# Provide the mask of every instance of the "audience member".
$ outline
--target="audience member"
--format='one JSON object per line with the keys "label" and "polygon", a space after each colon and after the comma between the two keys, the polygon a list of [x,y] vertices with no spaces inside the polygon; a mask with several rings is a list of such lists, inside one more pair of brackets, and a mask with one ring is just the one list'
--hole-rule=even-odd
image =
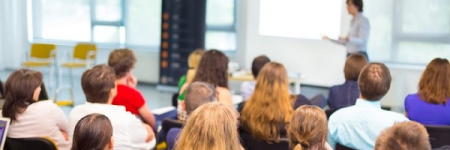
{"label": "audience member", "polygon": [[98,65],[86,71],[82,74],[81,85],[87,101],[85,104],[79,105],[73,108],[69,116],[69,120],[71,132],[69,137],[73,137],[73,132],[78,121],[85,116],[94,113],[103,114],[109,118],[113,127],[114,147],[116,149],[150,149],[155,146],[154,133],[150,126],[141,122],[138,118],[129,112],[127,112],[124,106],[115,105],[111,105],[112,101],[117,94],[117,90],[115,82],[115,78],[114,69],[106,65]]}
{"label": "audience member", "polygon": [[20,69],[13,72],[5,82],[5,103],[2,110],[2,117],[10,118],[11,122],[7,136],[10,138],[23,138],[44,137],[48,137],[54,141],[59,150],[70,150],[70,143],[67,136],[68,130],[68,121],[62,110],[55,104],[51,101],[38,101],[39,94],[41,90],[41,85],[43,81],[43,75],[39,72],[26,69]]}
{"label": "audience member", "polygon": [[137,81],[136,77],[132,74],[132,70],[134,67],[137,60],[134,54],[131,50],[127,49],[117,49],[110,53],[108,61],[108,65],[114,69],[116,77],[116,81],[115,82],[117,86],[117,96],[113,99],[112,104],[115,105],[120,105],[125,106],[126,110],[139,117],[146,123],[150,125],[151,127],[155,128],[156,121],[154,116],[151,112],[147,106],[144,98],[140,91],[136,89]]}
{"label": "audience member", "polygon": [[[204,82],[196,82],[189,84],[189,85],[186,90],[185,95],[186,93],[185,102],[183,106],[182,106],[187,112],[188,117],[193,111],[203,104],[216,101],[217,98],[216,91],[215,87],[208,83]],[[172,150],[177,137],[181,131],[181,129],[179,128],[173,128],[171,129],[170,129],[167,135],[166,140],[168,148],[168,150]]]}
{"label": "audience member", "polygon": [[112,150],[114,146],[113,145],[114,141],[113,137],[113,129],[110,120],[105,115],[94,113],[84,117],[77,123],[75,127],[73,140],[72,145],[72,150]]}
{"label": "audience member", "polygon": [[[209,50],[204,53],[201,60],[199,65],[197,68],[197,73],[194,78],[192,82],[200,81],[208,83],[216,87],[218,97],[218,101],[231,105],[232,105],[232,98],[230,90],[228,88],[228,72],[227,74],[228,66],[228,59],[221,51],[215,50]],[[182,107],[178,107],[178,120],[185,121],[187,117],[186,111]],[[181,89],[179,94],[184,95],[185,90],[189,83],[186,83]],[[178,104],[180,105],[184,105],[184,99],[180,98]]]}
{"label": "audience member", "polygon": [[327,126],[327,119],[325,114],[323,110],[317,106],[305,105],[296,109],[293,114],[290,121],[287,132],[288,136],[289,143],[292,150],[320,150],[318,149],[332,150],[330,146],[326,143],[327,131],[328,133]]}
{"label": "audience member", "polygon": [[[264,66],[265,64],[270,62],[270,60],[267,56],[263,55],[262,55],[255,58],[252,63],[251,71],[254,78],[256,80],[258,75],[260,71]],[[246,81],[242,83],[240,91],[244,101],[246,101],[252,94],[254,90],[256,85],[256,81]]]}
{"label": "audience member", "polygon": [[337,110],[344,107],[355,105],[357,98],[359,98],[360,93],[358,87],[358,78],[362,69],[368,62],[365,56],[361,54],[351,54],[347,59],[345,63],[344,72],[346,81],[341,85],[337,85],[330,88],[328,99],[328,104],[331,110]]}
{"label": "audience member", "polygon": [[212,102],[203,105],[198,108],[192,112],[185,125],[183,129],[175,146],[175,150],[243,150],[239,140],[238,128],[238,112],[230,105],[218,102]]}
{"label": "audience member", "polygon": [[450,125],[450,64],[447,59],[435,58],[427,66],[420,80],[419,85],[419,91],[415,94],[411,94],[406,97],[405,102],[405,108],[407,117],[411,120],[416,121],[425,125]]}
{"label": "audience member", "polygon": [[193,80],[196,74],[196,70],[199,64],[204,53],[204,50],[202,49],[196,49],[189,55],[188,60],[188,66],[189,68],[186,74],[186,83],[192,83]]}
{"label": "audience member", "polygon": [[413,121],[403,122],[394,124],[393,126],[385,130],[381,133],[377,139],[375,146],[375,150],[431,150],[431,146],[428,137],[427,131],[424,126],[418,123]]}
{"label": "audience member", "polygon": [[355,149],[374,149],[376,139],[381,132],[383,130],[391,126],[396,122],[403,121],[409,121],[405,116],[398,113],[387,111],[381,109],[380,99],[389,91],[391,82],[391,77],[389,69],[384,64],[378,63],[370,63],[363,68],[360,74],[358,81],[360,92],[360,98],[356,100],[356,104],[353,106],[342,108],[334,113],[330,118],[328,124],[329,132],[328,141],[331,146],[335,148],[336,142],[344,146]]}

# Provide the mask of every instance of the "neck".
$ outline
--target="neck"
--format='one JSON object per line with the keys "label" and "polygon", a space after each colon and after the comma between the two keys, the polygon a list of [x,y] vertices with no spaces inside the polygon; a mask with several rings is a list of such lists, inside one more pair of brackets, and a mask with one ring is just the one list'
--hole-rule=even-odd
{"label": "neck", "polygon": [[353,14],[350,14],[354,17],[355,17],[360,13],[358,12],[357,12]]}
{"label": "neck", "polygon": [[125,85],[127,84],[127,78],[125,77],[121,77],[123,78],[116,79],[115,82],[116,84]]}

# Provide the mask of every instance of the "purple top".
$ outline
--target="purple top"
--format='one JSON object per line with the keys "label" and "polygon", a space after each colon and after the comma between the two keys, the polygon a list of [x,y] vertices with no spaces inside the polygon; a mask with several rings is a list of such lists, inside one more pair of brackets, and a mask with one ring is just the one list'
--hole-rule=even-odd
{"label": "purple top", "polygon": [[426,125],[450,125],[450,99],[447,99],[447,103],[445,105],[443,104],[432,104],[428,103],[423,100],[421,100],[418,94],[409,94],[405,99],[405,110],[407,113],[409,119],[420,123]]}

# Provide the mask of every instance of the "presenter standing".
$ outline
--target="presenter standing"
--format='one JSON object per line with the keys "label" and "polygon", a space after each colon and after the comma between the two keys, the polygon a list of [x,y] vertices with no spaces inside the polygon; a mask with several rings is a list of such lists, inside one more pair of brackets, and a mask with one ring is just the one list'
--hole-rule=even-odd
{"label": "presenter standing", "polygon": [[367,47],[368,39],[370,31],[370,25],[368,19],[362,14],[363,10],[363,1],[361,0],[347,0],[347,9],[349,14],[353,16],[353,19],[351,20],[351,24],[348,36],[344,37],[339,37],[338,41],[330,38],[326,36],[323,37],[324,40],[329,40],[336,43],[346,46],[347,52],[347,56],[351,54],[362,54],[366,56],[367,60],[369,60],[369,58],[367,54]]}

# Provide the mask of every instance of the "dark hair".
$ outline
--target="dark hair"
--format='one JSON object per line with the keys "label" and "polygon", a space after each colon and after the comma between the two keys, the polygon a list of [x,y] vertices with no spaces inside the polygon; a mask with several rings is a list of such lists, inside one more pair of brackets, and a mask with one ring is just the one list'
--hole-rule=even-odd
{"label": "dark hair", "polygon": [[378,101],[379,100],[389,91],[391,82],[391,77],[389,69],[383,64],[381,63],[371,63],[367,65],[366,65],[361,72],[359,78],[358,83],[361,95],[366,100]]}
{"label": "dark hair", "polygon": [[79,120],[75,127],[74,132],[72,146],[72,150],[103,150],[110,142],[113,135],[113,129],[110,121],[107,116],[100,114],[94,113],[86,116]]}
{"label": "dark hair", "polygon": [[216,101],[216,91],[215,87],[208,83],[204,82],[194,82],[190,84],[189,85],[186,90],[185,103],[186,110],[188,115],[200,106],[206,103]]}
{"label": "dark hair", "polygon": [[125,76],[127,72],[128,72],[132,69],[137,61],[135,54],[130,49],[124,48],[126,49],[117,49],[110,53],[108,60],[108,65],[113,68],[115,72],[116,78],[121,78]]}
{"label": "dark hair", "polygon": [[436,104],[445,104],[450,97],[450,64],[448,60],[440,58],[434,58],[428,65],[423,73],[419,83],[419,89],[418,93],[423,100],[429,103]]}
{"label": "dark hair", "polygon": [[359,12],[363,12],[363,0],[347,0],[346,4],[347,2],[347,4],[351,1],[358,9]]}
{"label": "dark hair", "polygon": [[431,150],[431,144],[430,146],[429,136],[425,127],[417,122],[411,121],[396,123],[391,127],[381,132],[376,141],[374,150]]}
{"label": "dark hair", "polygon": [[346,81],[347,80],[358,80],[358,78],[362,69],[368,62],[365,56],[361,54],[351,54],[347,59],[345,63],[344,72]]}
{"label": "dark hair", "polygon": [[82,76],[81,83],[83,91],[85,95],[87,101],[93,103],[107,103],[109,99],[111,89],[115,89],[115,78],[114,69],[106,65],[97,65],[92,68],[85,71]]}
{"label": "dark hair", "polygon": [[229,61],[227,57],[220,51],[214,49],[208,51],[204,53],[201,60],[196,72],[197,72],[193,80],[193,82],[200,81],[206,82],[211,84],[215,87],[221,87],[228,88],[228,63]]}
{"label": "dark hair", "polygon": [[17,115],[25,111],[28,106],[38,100],[33,100],[34,91],[42,85],[43,76],[40,72],[27,69],[20,69],[13,72],[6,81],[5,86],[5,103],[2,110],[2,116],[5,117],[10,118],[12,122],[17,120]]}
{"label": "dark hair", "polygon": [[253,60],[251,69],[253,77],[256,79],[260,71],[266,63],[270,62],[270,60],[267,56],[263,55],[257,57]]}

